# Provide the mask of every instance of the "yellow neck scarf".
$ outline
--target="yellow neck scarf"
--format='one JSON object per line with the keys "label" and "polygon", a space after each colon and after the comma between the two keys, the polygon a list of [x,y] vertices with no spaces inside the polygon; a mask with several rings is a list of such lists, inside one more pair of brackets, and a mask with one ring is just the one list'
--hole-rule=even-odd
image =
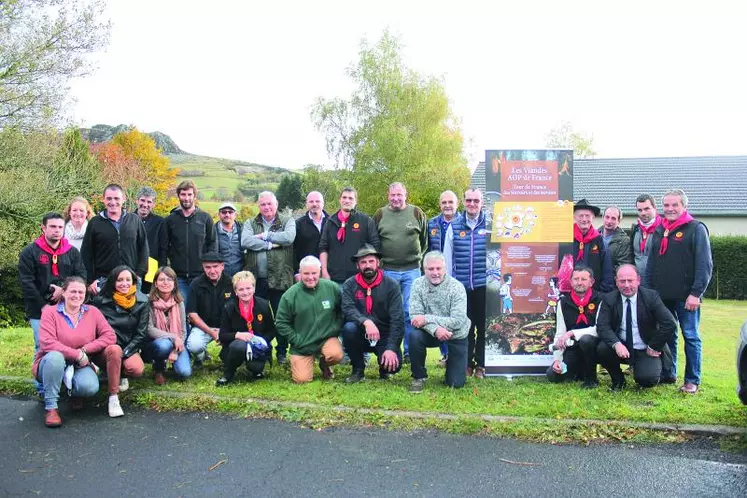
{"label": "yellow neck scarf", "polygon": [[113,299],[116,304],[125,309],[131,309],[135,305],[136,299],[136,286],[132,285],[128,292],[125,295],[117,291],[113,292]]}

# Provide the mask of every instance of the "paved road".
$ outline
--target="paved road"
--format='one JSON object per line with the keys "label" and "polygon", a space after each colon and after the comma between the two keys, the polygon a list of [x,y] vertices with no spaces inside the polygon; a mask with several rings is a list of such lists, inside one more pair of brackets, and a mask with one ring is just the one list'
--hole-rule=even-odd
{"label": "paved road", "polygon": [[[64,428],[51,430],[42,426],[42,406],[38,401],[0,398],[0,496],[73,496],[80,497],[139,496],[452,496],[611,496],[747,496],[747,455],[727,455],[701,445],[677,445],[661,447],[633,447],[629,445],[557,446],[427,432],[409,433],[350,429],[310,430],[275,421],[247,420],[201,414],[156,413],[129,410],[123,419],[108,419],[103,406],[72,415],[63,407]],[[504,462],[499,459],[535,464],[530,466]]]}

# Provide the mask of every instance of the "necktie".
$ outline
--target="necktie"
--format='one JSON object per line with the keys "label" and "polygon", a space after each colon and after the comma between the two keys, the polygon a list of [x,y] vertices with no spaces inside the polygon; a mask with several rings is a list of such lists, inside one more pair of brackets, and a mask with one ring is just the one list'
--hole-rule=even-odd
{"label": "necktie", "polygon": [[630,363],[633,363],[634,350],[633,337],[632,314],[632,308],[630,299],[626,297],[626,315],[625,338],[626,346],[629,352],[630,356]]}

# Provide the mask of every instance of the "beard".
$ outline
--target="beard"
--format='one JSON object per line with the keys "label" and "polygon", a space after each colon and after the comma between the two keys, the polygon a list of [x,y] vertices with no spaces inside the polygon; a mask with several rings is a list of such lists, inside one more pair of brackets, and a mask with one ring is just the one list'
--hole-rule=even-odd
{"label": "beard", "polygon": [[376,277],[378,269],[367,268],[362,271],[362,273],[363,277],[368,280],[372,280]]}

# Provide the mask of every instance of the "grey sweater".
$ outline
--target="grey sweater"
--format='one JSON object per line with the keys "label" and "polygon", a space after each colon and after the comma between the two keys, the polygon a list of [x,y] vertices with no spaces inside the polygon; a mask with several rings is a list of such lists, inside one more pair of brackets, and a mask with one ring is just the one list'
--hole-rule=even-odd
{"label": "grey sweater", "polygon": [[466,337],[471,323],[467,315],[467,300],[465,288],[460,282],[451,276],[447,275],[442,283],[436,286],[432,285],[425,276],[418,277],[412,284],[409,302],[409,308],[410,316],[424,315],[427,322],[423,329],[435,337],[435,332],[438,327],[443,327],[454,334],[452,339],[462,339]]}

